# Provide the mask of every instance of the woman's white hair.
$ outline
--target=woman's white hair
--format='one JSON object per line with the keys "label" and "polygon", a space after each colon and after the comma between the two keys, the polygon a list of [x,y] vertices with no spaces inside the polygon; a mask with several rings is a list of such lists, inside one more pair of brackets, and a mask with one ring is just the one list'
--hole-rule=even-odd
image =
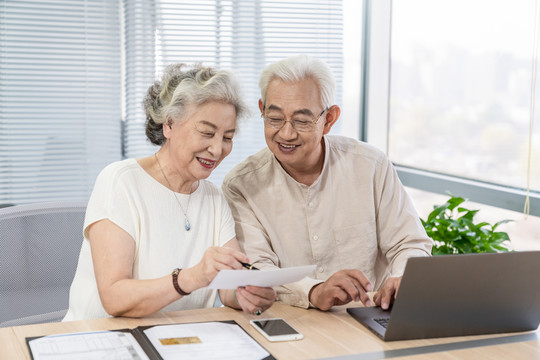
{"label": "woman's white hair", "polygon": [[162,79],[155,82],[148,90],[143,102],[146,114],[146,136],[153,144],[162,145],[167,140],[163,134],[163,124],[170,120],[177,122],[185,120],[188,114],[189,105],[201,105],[213,101],[234,105],[237,118],[242,118],[248,114],[248,109],[241,98],[239,86],[233,74],[224,70],[219,71],[210,67],[205,67],[201,64],[196,64],[191,68],[185,64],[180,63],[170,65],[165,68]]}
{"label": "woman's white hair", "polygon": [[309,79],[315,80],[318,85],[321,102],[324,108],[328,108],[334,104],[335,88],[336,87],[335,80],[331,71],[327,64],[320,60],[306,55],[296,55],[268,65],[262,72],[259,79],[259,87],[261,91],[261,99],[264,106],[268,84],[273,80],[278,79],[284,82],[294,82]]}

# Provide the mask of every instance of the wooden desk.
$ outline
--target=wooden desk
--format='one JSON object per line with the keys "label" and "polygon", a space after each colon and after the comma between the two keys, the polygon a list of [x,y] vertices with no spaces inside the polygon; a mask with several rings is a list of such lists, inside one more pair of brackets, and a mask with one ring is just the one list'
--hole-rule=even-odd
{"label": "wooden desk", "polygon": [[276,304],[258,318],[283,317],[305,336],[303,340],[277,343],[270,343],[249,324],[249,320],[258,317],[225,307],[183,311],[157,314],[143,319],[115,318],[58,323],[30,325],[7,328],[0,328],[0,359],[30,359],[25,341],[26,337],[94,330],[132,328],[143,325],[224,320],[235,320],[257,341],[278,359],[311,359],[333,357],[339,357],[345,359],[371,359],[395,357],[404,359],[540,359],[540,331],[525,333],[418,340],[390,342],[383,342],[346,313],[344,307],[337,308],[329,312],[324,312],[312,309],[307,310]]}

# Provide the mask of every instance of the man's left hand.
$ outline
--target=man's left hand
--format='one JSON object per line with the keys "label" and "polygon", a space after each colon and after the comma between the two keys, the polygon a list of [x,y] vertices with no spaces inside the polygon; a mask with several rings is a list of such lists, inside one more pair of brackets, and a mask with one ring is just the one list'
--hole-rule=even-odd
{"label": "man's left hand", "polygon": [[396,297],[398,292],[402,277],[389,277],[376,293],[373,298],[375,305],[380,306],[382,309],[387,310]]}
{"label": "man's left hand", "polygon": [[276,299],[277,295],[274,289],[270,287],[245,286],[237,288],[236,299],[244,312],[252,314],[259,315],[272,306]]}

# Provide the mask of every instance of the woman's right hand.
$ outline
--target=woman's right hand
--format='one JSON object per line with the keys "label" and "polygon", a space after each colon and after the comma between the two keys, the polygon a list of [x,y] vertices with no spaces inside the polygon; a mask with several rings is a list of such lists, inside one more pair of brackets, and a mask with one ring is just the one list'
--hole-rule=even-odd
{"label": "woman's right hand", "polygon": [[243,268],[241,262],[249,263],[248,257],[240,251],[227,247],[210,247],[205,252],[200,262],[196,265],[190,268],[185,269],[180,273],[178,282],[181,288],[188,293],[204,287],[208,286],[220,270],[238,270]]}

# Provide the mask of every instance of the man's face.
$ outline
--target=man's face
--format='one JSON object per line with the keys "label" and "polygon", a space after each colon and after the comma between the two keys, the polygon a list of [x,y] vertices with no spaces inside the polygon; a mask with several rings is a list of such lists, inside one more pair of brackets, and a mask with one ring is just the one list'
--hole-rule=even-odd
{"label": "man's face", "polygon": [[[296,82],[283,82],[279,80],[272,80],[267,87],[266,98],[266,104],[259,103],[263,116],[273,119],[285,118],[286,122],[279,130],[265,124],[265,139],[268,146],[286,171],[292,176],[298,180],[295,175],[299,173],[318,172],[322,166],[323,156],[322,137],[325,132],[326,112],[320,116],[324,109],[321,103],[318,86],[314,80],[308,79]],[[309,132],[299,132],[291,124],[290,119],[300,120],[305,119],[311,119],[317,122]]]}

